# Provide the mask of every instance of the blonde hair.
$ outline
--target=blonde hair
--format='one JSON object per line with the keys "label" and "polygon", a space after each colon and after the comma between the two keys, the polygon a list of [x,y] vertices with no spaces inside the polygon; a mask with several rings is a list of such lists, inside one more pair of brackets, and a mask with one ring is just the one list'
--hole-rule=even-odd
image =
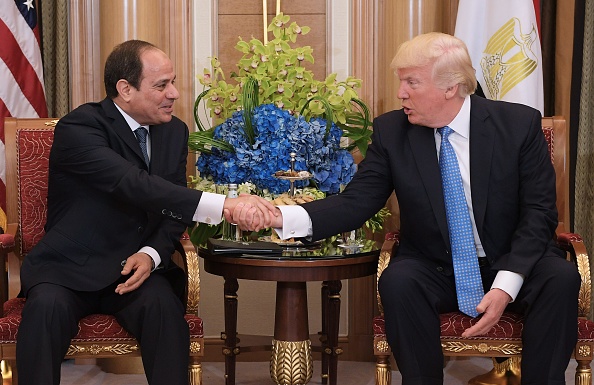
{"label": "blonde hair", "polygon": [[435,32],[419,35],[412,39],[401,44],[390,66],[395,71],[404,68],[420,67],[432,64],[432,79],[438,87],[446,89],[451,86],[459,85],[459,94],[463,97],[474,93],[477,87],[476,75],[466,46],[462,40],[447,34]]}

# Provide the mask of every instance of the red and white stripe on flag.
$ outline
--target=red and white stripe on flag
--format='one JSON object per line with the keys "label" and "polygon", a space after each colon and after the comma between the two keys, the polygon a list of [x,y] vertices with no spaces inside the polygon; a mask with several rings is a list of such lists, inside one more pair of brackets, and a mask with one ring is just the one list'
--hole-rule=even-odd
{"label": "red and white stripe on flag", "polygon": [[6,202],[6,190],[5,185],[6,179],[4,137],[4,118],[9,116],[26,118],[47,117],[47,110],[43,79],[43,69],[40,48],[38,23],[34,0],[0,0],[0,140],[0,204],[5,210]]}
{"label": "red and white stripe on flag", "polygon": [[534,107],[543,113],[544,106],[543,76],[541,46],[535,6],[539,0],[460,0],[456,22],[455,35],[466,43],[475,69],[478,81],[487,98],[525,104]]}

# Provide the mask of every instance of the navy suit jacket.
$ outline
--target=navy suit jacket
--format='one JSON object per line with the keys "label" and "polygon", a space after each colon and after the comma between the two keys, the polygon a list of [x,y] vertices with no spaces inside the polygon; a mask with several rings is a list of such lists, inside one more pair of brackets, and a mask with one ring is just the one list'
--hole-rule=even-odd
{"label": "navy suit jacket", "polygon": [[75,290],[92,291],[101,289],[121,278],[122,261],[144,246],[151,246],[159,253],[165,270],[173,267],[170,258],[182,233],[191,222],[202,192],[186,188],[186,168],[188,129],[185,123],[174,117],[169,123],[150,126],[151,146],[151,166],[149,172],[134,134],[111,100],[106,99],[101,102],[84,104],[61,119],[55,129],[49,164],[48,208],[45,235],[24,260],[21,270],[22,294],[26,293],[34,285],[43,282],[55,283]]}
{"label": "navy suit jacket", "polygon": [[[560,254],[553,241],[557,221],[555,175],[541,126],[541,114],[536,110],[523,105],[489,100],[472,95],[470,118],[470,165],[473,212],[481,242],[493,269],[511,271],[528,276],[537,260],[546,254]],[[453,274],[450,246],[441,181],[433,129],[411,124],[402,110],[385,113],[375,119],[371,145],[355,176],[343,193],[304,205],[312,220],[314,240],[358,227],[385,205],[387,199],[394,190],[398,201],[400,212],[400,245],[393,260],[404,258],[421,258],[447,274]]]}

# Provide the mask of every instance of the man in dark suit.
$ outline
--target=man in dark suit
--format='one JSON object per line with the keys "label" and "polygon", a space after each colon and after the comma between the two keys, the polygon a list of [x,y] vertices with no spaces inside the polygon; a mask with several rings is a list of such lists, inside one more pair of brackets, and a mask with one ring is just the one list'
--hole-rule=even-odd
{"label": "man in dark suit", "polygon": [[[405,384],[443,384],[443,357],[440,341],[439,314],[458,309],[451,237],[452,223],[448,223],[439,162],[442,127],[450,127],[449,141],[454,150],[462,180],[460,192],[469,216],[469,247],[474,254],[480,292],[475,309],[482,314],[475,325],[465,331],[464,336],[482,335],[497,322],[505,308],[524,314],[522,384],[565,384],[564,374],[577,338],[577,295],[581,281],[576,268],[552,242],[557,221],[554,171],[542,133],[540,113],[530,107],[471,96],[477,86],[474,71],[465,44],[455,37],[438,32],[418,36],[400,47],[391,65],[400,80],[398,98],[402,100],[402,109],[384,114],[375,119],[371,145],[355,176],[343,193],[300,206],[278,207],[282,213],[271,224],[282,238],[300,236],[315,240],[359,227],[383,206],[393,190],[397,195],[400,211],[400,246],[380,278],[379,289],[385,310],[386,334]],[[232,214],[243,228],[252,226],[250,211],[244,207]]]}
{"label": "man in dark suit", "polygon": [[104,75],[107,98],[100,102],[82,105],[61,119],[56,126],[49,164],[48,209],[45,235],[24,260],[21,271],[22,295],[27,297],[17,339],[17,363],[20,383],[26,385],[59,384],[61,363],[81,318],[92,313],[114,314],[121,325],[139,340],[144,368],[149,384],[184,385],[188,383],[189,333],[179,292],[184,286],[184,273],[170,259],[186,226],[195,221],[217,224],[221,220],[223,209],[228,210],[243,202],[259,205],[267,215],[274,207],[256,196],[227,199],[223,196],[186,188],[186,168],[188,127],[172,114],[173,103],[180,96],[174,84],[175,74],[171,61],[164,52],[147,42],[131,40],[117,46],[106,61]]}

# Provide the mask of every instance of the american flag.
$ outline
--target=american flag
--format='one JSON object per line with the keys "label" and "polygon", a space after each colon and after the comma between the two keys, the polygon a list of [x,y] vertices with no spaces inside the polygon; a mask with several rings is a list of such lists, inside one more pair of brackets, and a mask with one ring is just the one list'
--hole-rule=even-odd
{"label": "american flag", "polygon": [[0,0],[0,140],[0,204],[4,210],[6,206],[6,191],[5,184],[6,180],[4,134],[4,118],[9,116],[26,118],[47,117],[47,110],[43,79],[43,72],[37,15],[34,0]]}

